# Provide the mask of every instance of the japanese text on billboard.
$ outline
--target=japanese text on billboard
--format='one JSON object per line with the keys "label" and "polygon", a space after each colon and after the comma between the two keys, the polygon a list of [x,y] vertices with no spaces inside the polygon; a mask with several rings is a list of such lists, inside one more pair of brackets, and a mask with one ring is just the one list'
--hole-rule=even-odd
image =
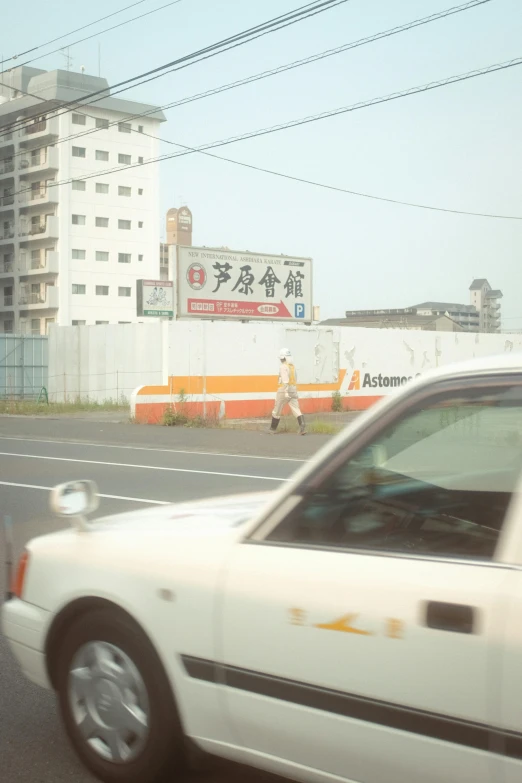
{"label": "japanese text on billboard", "polygon": [[231,251],[211,250],[207,248],[188,248],[178,247],[178,269],[179,315],[184,316],[198,316],[251,319],[312,320],[312,259],[268,255]]}

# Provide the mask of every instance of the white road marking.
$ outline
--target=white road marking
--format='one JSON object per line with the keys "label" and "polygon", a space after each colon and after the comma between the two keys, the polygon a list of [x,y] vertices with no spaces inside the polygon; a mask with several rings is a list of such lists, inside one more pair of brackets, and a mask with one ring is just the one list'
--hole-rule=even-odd
{"label": "white road marking", "polygon": [[[162,501],[149,499],[121,496],[97,493],[99,497],[103,498],[119,500],[130,501],[138,503],[162,505],[170,505],[172,501]],[[31,489],[48,491],[50,492],[53,488],[39,485],[25,484],[12,482],[0,481],[0,485],[10,487]]]}
{"label": "white road marking", "polygon": [[275,461],[303,463],[308,461],[303,459],[265,456],[241,454],[223,453],[168,449],[164,448],[117,445],[95,443],[71,440],[57,440],[33,439],[0,435],[0,440],[27,442],[28,443],[38,443],[68,445],[81,445],[90,447],[131,450],[156,452],[189,455],[208,456],[243,459],[251,459]]}
{"label": "white road marking", "polygon": [[88,464],[126,468],[130,468],[160,471],[221,476],[266,481],[287,482],[291,479],[246,474],[188,469],[159,466],[142,465],[125,463],[119,463],[62,457],[38,455],[33,455],[5,452],[0,452],[0,456],[6,456],[23,459],[35,459],[53,461],[60,461],[70,463]]}

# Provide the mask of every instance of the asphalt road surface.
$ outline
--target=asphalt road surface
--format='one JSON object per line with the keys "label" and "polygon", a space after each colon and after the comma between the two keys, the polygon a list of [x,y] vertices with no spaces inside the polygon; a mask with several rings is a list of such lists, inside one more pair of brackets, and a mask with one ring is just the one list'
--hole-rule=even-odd
{"label": "asphalt road surface", "polygon": [[[187,500],[231,493],[277,489],[327,438],[322,436],[300,437],[282,434],[274,438],[255,432],[153,428],[107,422],[14,418],[0,418],[0,515],[11,515],[17,556],[29,538],[61,528],[65,523],[53,517],[48,508],[48,490],[58,483],[74,479],[95,479],[102,496],[99,513],[104,514],[143,508],[150,504]],[[70,749],[61,726],[53,694],[31,684],[21,675],[4,639],[0,635],[0,779],[9,783],[94,783],[94,778],[86,772]],[[261,782],[276,779],[226,764],[220,771],[195,777],[203,783]],[[0,537],[0,590],[6,583],[3,538]]]}

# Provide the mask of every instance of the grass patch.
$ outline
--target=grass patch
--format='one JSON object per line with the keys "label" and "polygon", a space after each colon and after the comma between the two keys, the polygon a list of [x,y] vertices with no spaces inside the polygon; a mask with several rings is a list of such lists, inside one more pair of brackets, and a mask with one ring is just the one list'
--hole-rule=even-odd
{"label": "grass patch", "polygon": [[192,428],[218,428],[221,426],[218,418],[210,416],[205,417],[200,415],[190,416],[183,412],[183,410],[176,410],[173,408],[169,408],[164,413],[161,421],[161,425],[170,427],[174,426]]}
{"label": "grass patch", "polygon": [[120,411],[129,410],[129,404],[123,400],[119,402],[112,400],[100,402],[85,400],[77,400],[69,402],[50,402],[49,404],[30,400],[0,400],[0,414],[15,415],[39,415],[46,416],[58,414],[69,414],[81,412]]}
{"label": "grass patch", "polygon": [[[335,435],[343,429],[343,425],[330,422],[318,419],[309,419],[305,416],[306,429],[308,434],[312,434]],[[278,432],[287,433],[297,433],[298,429],[297,423],[294,417],[283,417],[280,422],[278,429]]]}

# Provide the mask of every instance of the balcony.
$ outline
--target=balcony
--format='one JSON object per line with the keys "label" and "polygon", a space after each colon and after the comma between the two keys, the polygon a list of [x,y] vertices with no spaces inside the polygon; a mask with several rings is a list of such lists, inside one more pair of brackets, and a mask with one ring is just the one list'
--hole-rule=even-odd
{"label": "balcony", "polygon": [[4,158],[0,160],[0,177],[5,178],[10,176],[14,172],[15,166],[13,158]]}
{"label": "balcony", "polygon": [[19,304],[20,308],[33,311],[34,310],[58,309],[59,297],[59,292],[57,287],[53,286],[48,286],[45,291],[41,291],[40,293],[22,293],[19,300]]}
{"label": "balcony", "polygon": [[13,145],[14,143],[14,134],[12,131],[0,135],[0,148],[7,145]]}
{"label": "balcony", "polygon": [[0,300],[0,312],[9,312],[13,311],[13,295],[4,295]]}
{"label": "balcony", "polygon": [[23,243],[35,240],[57,239],[59,235],[59,228],[58,217],[54,216],[47,216],[47,220],[43,215],[40,221],[36,222],[28,221],[21,221],[19,235]]}
{"label": "balcony", "polygon": [[54,274],[58,274],[59,270],[59,257],[58,252],[52,250],[42,249],[38,253],[30,254],[22,251],[20,254],[20,274],[24,276],[32,276]]}
{"label": "balcony", "polygon": [[0,245],[8,243],[8,244],[12,244],[14,239],[15,233],[15,228],[14,221],[5,221],[0,223]]}
{"label": "balcony", "polygon": [[25,178],[27,174],[38,173],[59,169],[59,155],[58,150],[54,147],[49,147],[36,150],[30,153],[25,153],[20,157],[18,165],[21,178]]}
{"label": "balcony", "polygon": [[22,189],[19,194],[19,200],[20,208],[24,209],[35,206],[40,207],[44,205],[57,205],[59,200],[56,186],[55,188],[43,186]]}
{"label": "balcony", "polygon": [[40,144],[45,139],[50,139],[58,136],[58,119],[53,117],[48,119],[44,119],[27,125],[20,131],[20,144],[24,147],[36,146],[36,144]]}
{"label": "balcony", "polygon": [[14,265],[12,261],[4,261],[0,263],[0,278],[5,279],[12,278],[14,271]]}
{"label": "balcony", "polygon": [[6,195],[0,198],[0,212],[14,209],[14,195]]}

